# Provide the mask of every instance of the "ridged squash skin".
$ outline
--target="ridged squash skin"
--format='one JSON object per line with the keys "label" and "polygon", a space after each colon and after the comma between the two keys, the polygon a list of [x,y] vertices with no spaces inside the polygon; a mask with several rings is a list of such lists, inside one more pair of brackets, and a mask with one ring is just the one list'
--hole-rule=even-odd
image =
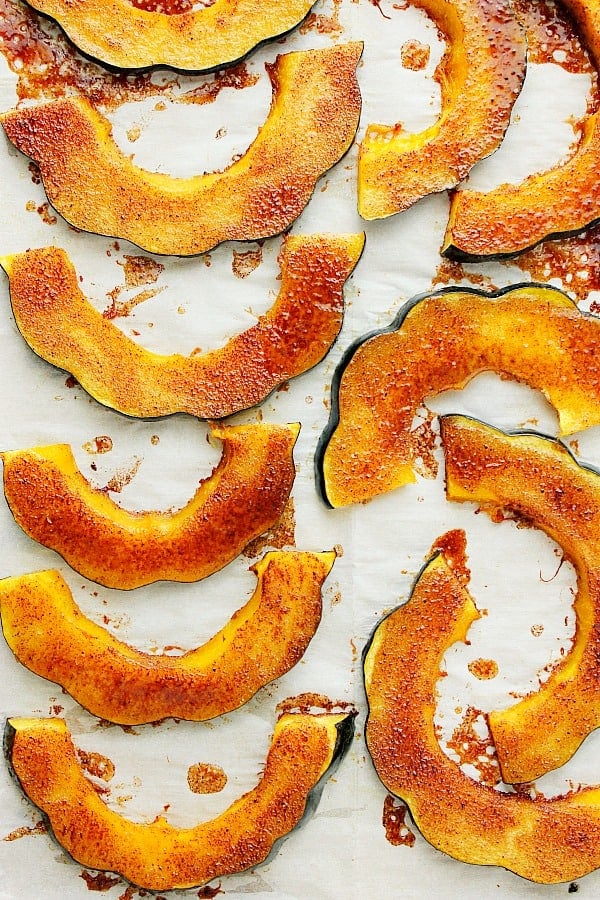
{"label": "ridged squash skin", "polygon": [[92,487],[78,469],[68,444],[3,452],[5,496],[17,524],[33,539],[57,552],[80,574],[109,588],[132,589],[161,580],[193,582],[212,574],[234,559],[250,541],[267,530],[280,519],[295,480],[293,449],[300,427],[296,425],[274,425],[263,422],[252,425],[213,428],[213,435],[224,443],[221,460],[210,477],[201,482],[195,494],[183,508],[175,512],[129,512],[116,505],[104,491]]}
{"label": "ridged squash skin", "polygon": [[[529,176],[518,185],[504,184],[488,192],[466,189],[457,191],[452,195],[450,215],[442,250],[443,255],[462,261],[472,261],[512,257],[544,240],[579,233],[600,218],[600,188],[596,177],[600,164],[600,113],[596,112],[586,117],[582,125],[579,144],[571,157],[555,167]],[[600,3],[596,0],[564,0],[564,5],[573,18],[596,69],[600,69]]]}
{"label": "ridged squash skin", "polygon": [[322,609],[321,588],[335,561],[335,552],[271,551],[252,567],[257,577],[256,591],[244,606],[235,612],[229,622],[206,643],[179,656],[142,652],[117,639],[111,632],[83,615],[59,571],[49,570],[0,580],[0,612],[4,637],[18,661],[37,674],[58,684],[94,716],[123,725],[136,725],[172,717],[200,722],[230,712],[246,703],[259,689],[290,670],[300,660],[319,625]]}
{"label": "ridged squash skin", "polygon": [[182,412],[201,418],[223,418],[262,402],[278,385],[316,365],[327,353],[341,328],[344,308],[343,287],[362,254],[364,235],[287,236],[281,252],[281,286],[275,305],[249,329],[231,338],[222,348],[190,356],[156,354],[140,346],[95,309],[81,291],[75,269],[64,249],[49,247],[0,258],[0,263],[9,277],[11,301],[17,326],[30,347],[43,359],[71,373],[96,400],[127,415],[148,418]]}
{"label": "ridged squash skin", "polygon": [[332,383],[332,403],[329,423],[321,438],[316,458],[318,480],[323,498],[333,507],[362,502],[416,480],[414,462],[421,451],[413,427],[414,417],[427,399],[445,390],[462,388],[479,372],[491,371],[541,391],[558,412],[561,433],[568,434],[600,423],[600,360],[596,351],[600,337],[600,319],[580,311],[566,294],[548,285],[522,284],[491,293],[467,288],[452,288],[417,297],[402,308],[390,327],[366,336],[350,347],[338,367]]}
{"label": "ridged squash skin", "polygon": [[162,66],[190,72],[206,72],[232,64],[246,56],[257,45],[285,34],[299,24],[309,12],[315,0],[286,0],[285,4],[276,0],[216,0],[208,7],[174,15],[137,8],[125,0],[48,0],[27,0],[30,6],[57,21],[78,49],[87,55],[111,67],[137,70]]}
{"label": "ridged squash skin", "polygon": [[434,719],[437,700],[436,685],[445,652],[456,642],[465,640],[470,626],[479,615],[467,591],[440,554],[423,568],[408,602],[383,619],[376,629],[364,656],[365,684],[369,707],[366,731],[367,747],[379,776],[388,791],[406,802],[416,826],[431,845],[456,859],[472,864],[501,866],[529,880],[545,884],[574,881],[600,866],[600,787],[580,789],[556,798],[501,792],[471,778],[440,749]]}
{"label": "ridged squash skin", "polygon": [[366,219],[382,218],[405,210],[426,195],[454,187],[465,177],[474,164],[494,151],[499,145],[509,124],[512,107],[521,90],[526,68],[526,40],[509,0],[411,0],[411,4],[425,11],[447,39],[448,48],[435,76],[441,88],[441,114],[434,124],[420,133],[405,133],[401,125],[370,124],[359,150],[358,173],[358,205],[360,214]]}
{"label": "ridged squash skin", "polygon": [[577,593],[575,598],[576,628],[573,644],[538,688],[508,709],[489,713],[489,722],[504,780],[508,783],[529,782],[567,762],[587,735],[600,725],[600,472],[579,465],[561,443],[528,433],[509,435],[474,420],[459,415],[441,418],[441,432],[446,464],[446,493],[450,501],[475,503],[492,516],[500,511],[507,511],[521,518],[531,526],[541,529],[560,545],[565,558],[573,564],[577,577]]}
{"label": "ridged squash skin", "polygon": [[359,122],[361,98],[355,72],[362,52],[362,43],[354,42],[319,50],[298,51],[279,56],[268,69],[274,91],[269,115],[246,154],[222,171],[182,179],[139,168],[116,146],[110,122],[84,96],[60,98],[38,106],[17,108],[2,115],[0,121],[10,141],[38,165],[46,193],[53,206],[69,223],[82,230],[131,241],[150,253],[185,256],[204,253],[224,241],[253,241],[279,234],[289,227],[306,207],[318,179],[339,160],[351,146]]}
{"label": "ridged squash skin", "polygon": [[86,867],[118,873],[137,886],[155,891],[195,887],[212,879],[246,870],[265,860],[276,843],[299,823],[337,762],[351,744],[354,727],[352,714],[323,714],[291,713],[283,715],[276,725],[263,773],[255,788],[239,798],[218,817],[188,829],[175,828],[161,815],[149,824],[134,823],[108,808],[83,773],[64,719],[8,719],[5,742],[9,763],[25,794],[46,816],[56,840],[77,862]]}

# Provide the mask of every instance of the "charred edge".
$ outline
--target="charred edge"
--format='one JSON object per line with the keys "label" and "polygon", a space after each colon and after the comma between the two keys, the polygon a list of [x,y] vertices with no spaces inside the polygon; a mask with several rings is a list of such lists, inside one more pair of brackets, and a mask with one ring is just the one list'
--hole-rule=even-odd
{"label": "charred edge", "polygon": [[[567,293],[552,285],[535,282],[520,282],[489,292],[470,286],[452,286],[416,295],[404,304],[390,324],[380,329],[372,330],[351,343],[344,353],[334,372],[331,385],[331,408],[328,422],[320,436],[316,448],[314,461],[316,486],[319,495],[327,507],[334,508],[327,495],[324,470],[324,459],[328,444],[340,421],[339,406],[339,398],[342,379],[356,352],[365,344],[371,340],[385,334],[390,334],[400,330],[410,312],[421,303],[438,297],[459,294],[469,294],[494,300],[519,289],[541,289],[566,297],[577,310],[577,305]],[[592,315],[582,312],[583,315]]]}

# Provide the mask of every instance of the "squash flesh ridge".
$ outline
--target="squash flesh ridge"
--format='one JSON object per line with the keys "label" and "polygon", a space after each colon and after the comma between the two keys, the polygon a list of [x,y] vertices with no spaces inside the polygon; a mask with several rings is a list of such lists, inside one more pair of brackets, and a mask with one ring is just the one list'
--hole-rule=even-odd
{"label": "squash flesh ridge", "polygon": [[46,192],[54,207],[72,224],[87,231],[128,239],[149,252],[187,256],[202,253],[227,240],[255,240],[280,233],[294,221],[308,202],[318,178],[341,158],[352,142],[360,115],[360,95],[355,72],[362,50],[361,43],[351,43],[324,50],[300,51],[280,56],[269,71],[274,90],[270,113],[247,153],[223,171],[181,179],[138,168],[118,148],[111,135],[111,123],[82,97],[57,100],[39,106],[13,110],[0,117],[5,132],[16,147],[38,163]]}
{"label": "squash flesh ridge", "polygon": [[412,429],[412,421],[425,400],[447,389],[463,387],[482,371],[491,371],[541,391],[558,412],[561,433],[569,433],[600,423],[600,367],[593,351],[600,336],[600,321],[580,311],[566,295],[550,287],[525,286],[495,295],[458,291],[432,294],[402,310],[390,329],[375,334],[347,354],[336,374],[337,398],[329,425],[323,436],[322,466],[326,499],[333,507],[366,500],[415,480],[414,461],[419,451]]}
{"label": "squash flesh ridge", "polygon": [[[443,255],[467,261],[487,257],[503,258],[513,256],[547,239],[580,232],[600,218],[600,192],[597,182],[597,173],[600,163],[600,114],[592,113],[580,124],[581,135],[577,148],[570,158],[552,169],[530,175],[518,185],[504,184],[486,193],[467,189],[457,190],[451,198],[450,216],[442,249]],[[564,0],[566,8],[574,18],[596,69],[600,69],[600,10],[595,0]]]}
{"label": "squash flesh ridge", "polygon": [[176,513],[130,512],[120,507],[102,491],[92,487],[77,468],[70,447],[62,445],[3,453],[5,495],[16,521],[30,537],[60,553],[70,565],[83,575],[106,586],[127,589],[160,580],[196,581],[217,570],[233,559],[250,540],[262,533],[280,518],[295,478],[292,450],[299,431],[299,425],[278,426],[261,423],[256,425],[214,428],[213,435],[223,441],[223,455],[214,473],[202,482],[191,501]]}
{"label": "squash flesh ridge", "polygon": [[[404,134],[401,126],[369,125],[359,151],[359,212],[366,219],[382,218],[404,210],[428,194],[455,186],[476,162],[497,148],[508,126],[511,109],[520,91],[525,72],[525,43],[522,30],[510,6],[502,0],[464,0],[451,4],[438,0],[416,0],[415,5],[425,11],[445,34],[449,46],[434,76],[441,86],[442,110],[436,122],[418,134]],[[503,59],[501,75],[498,57]]]}
{"label": "squash flesh ridge", "polygon": [[417,827],[433,846],[464,862],[502,866],[526,878],[544,884],[578,879],[600,865],[600,788],[585,788],[561,797],[547,799],[538,795],[535,799],[497,791],[470,778],[440,750],[435,731],[436,683],[445,651],[457,640],[464,640],[470,625],[479,616],[467,591],[454,576],[440,555],[429,562],[414,586],[410,600],[381,623],[366,656],[366,686],[369,708],[366,730],[367,745],[379,776],[387,789],[407,803]]}
{"label": "squash flesh ridge", "polygon": [[443,417],[441,426],[446,463],[446,493],[450,501],[478,503],[487,513],[509,509],[543,531],[560,545],[564,555],[574,565],[577,575],[577,593],[574,603],[576,619],[575,639],[567,655],[552,669],[549,677],[539,688],[508,709],[490,713],[488,718],[504,780],[510,783],[529,782],[566,762],[589,733],[600,724],[600,638],[597,634],[600,612],[600,475],[579,465],[562,445],[531,435],[508,435],[464,417]]}
{"label": "squash flesh ridge", "polygon": [[12,767],[25,793],[48,817],[55,837],[68,853],[81,864],[93,868],[118,872],[133,883],[152,890],[192,887],[202,884],[217,876],[245,870],[264,860],[277,840],[296,826],[304,812],[308,795],[330,766],[338,748],[338,729],[349,718],[347,714],[317,715],[287,714],[277,722],[263,774],[256,787],[238,799],[218,818],[189,829],[175,829],[160,815],[150,824],[133,823],[107,808],[81,770],[70,736],[63,719],[10,719],[8,745]]}
{"label": "squash flesh ridge", "polygon": [[318,235],[286,237],[281,258],[281,287],[275,305],[248,330],[231,338],[222,348],[187,357],[178,354],[160,355],[140,347],[93,307],[81,292],[75,271],[67,255],[59,248],[47,248],[0,258],[0,263],[9,277],[13,312],[20,331],[32,349],[47,361],[72,373],[81,385],[99,401],[126,414],[147,417],[183,412],[205,418],[221,418],[262,401],[278,384],[316,364],[328,350],[341,327],[343,312],[343,285],[357,263],[364,245],[364,235]]}
{"label": "squash flesh ridge", "polygon": [[74,43],[86,53],[112,65],[122,68],[142,68],[163,65],[190,71],[205,71],[234,62],[243,57],[256,45],[286,32],[299,23],[309,11],[315,0],[289,0],[284,4],[271,0],[243,0],[237,3],[230,0],[217,0],[209,7],[191,12],[172,15],[140,9],[125,0],[103,0],[78,0],[76,4],[63,0],[31,0],[29,5],[58,21]]}
{"label": "squash flesh ridge", "polygon": [[222,629],[200,647],[178,656],[144,653],[116,639],[108,630],[82,615],[61,575],[54,570],[0,580],[0,609],[4,637],[19,661],[37,674],[59,684],[91,713],[118,724],[135,725],[170,717],[202,721],[240,707],[263,686],[288,671],[300,659],[319,624],[321,615],[321,587],[335,560],[335,553],[281,552],[268,552],[253,568],[259,581],[251,598]]}

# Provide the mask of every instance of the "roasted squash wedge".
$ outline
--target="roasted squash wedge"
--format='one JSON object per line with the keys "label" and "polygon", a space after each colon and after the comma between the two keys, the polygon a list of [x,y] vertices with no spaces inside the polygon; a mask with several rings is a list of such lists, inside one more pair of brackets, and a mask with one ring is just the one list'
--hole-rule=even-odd
{"label": "roasted squash wedge", "polygon": [[37,163],[49,199],[61,215],[77,228],[132,241],[150,253],[186,256],[202,253],[227,240],[255,240],[277,234],[289,227],[307,205],[318,178],[337,162],[350,147],[358,125],[361,102],[355,72],[362,50],[361,43],[348,43],[321,50],[301,51],[279,56],[269,70],[274,92],[270,114],[247,153],[223,171],[184,179],[137,168],[112,139],[110,122],[82,97],[58,99],[42,105],[15,109],[0,117],[9,140]]}
{"label": "roasted squash wedge", "polygon": [[139,69],[162,66],[193,72],[208,71],[231,64],[247,55],[258,44],[292,30],[308,13],[315,0],[291,0],[283,4],[276,0],[217,0],[205,8],[173,15],[137,8],[127,0],[80,0],[76,3],[65,0],[28,0],[30,6],[56,20],[76,46],[87,55],[107,65],[121,69]]}
{"label": "roasted squash wedge", "polygon": [[277,385],[309,369],[324,357],[341,328],[344,304],[343,287],[362,253],[363,235],[344,236],[294,236],[285,238],[281,260],[282,283],[276,304],[248,330],[230,339],[224,347],[206,353],[187,357],[177,354],[162,356],[142,348],[93,308],[82,294],[74,268],[64,250],[52,247],[1,258],[0,263],[9,277],[12,308],[21,334],[39,357],[72,373],[81,385],[99,402],[132,416],[155,417],[182,411],[202,418],[222,418],[261,402]]}
{"label": "roasted squash wedge", "polygon": [[596,351],[600,333],[600,320],[579,310],[567,296],[553,287],[532,284],[515,286],[490,294],[467,288],[448,289],[417,298],[403,307],[391,327],[367,336],[350,348],[338,367],[332,386],[333,401],[329,424],[322,437],[317,455],[317,472],[323,496],[332,507],[366,500],[415,480],[414,461],[420,450],[411,426],[416,413],[426,399],[446,389],[463,387],[475,375],[487,369],[542,391],[558,412],[561,432],[565,435],[600,423],[600,364]]}
{"label": "roasted squash wedge", "polygon": [[358,171],[358,202],[360,214],[367,219],[383,218],[404,210],[426,195],[457,186],[476,162],[493,152],[501,142],[509,123],[512,107],[521,89],[526,70],[526,44],[523,31],[508,0],[412,0],[412,4],[424,10],[434,21],[448,41],[448,49],[436,73],[441,89],[442,112],[434,125],[417,134],[405,133],[401,125],[370,124],[359,150]]}
{"label": "roasted squash wedge", "polygon": [[160,580],[190,582],[204,578],[232,561],[250,540],[263,533],[280,518],[292,488],[295,474],[292,452],[300,428],[296,425],[281,426],[262,423],[248,426],[213,428],[213,435],[224,442],[220,463],[209,478],[201,482],[193,498],[177,513],[127,512],[112,501],[104,491],[92,487],[78,470],[69,445],[57,445],[3,453],[5,495],[16,522],[33,539],[59,553],[77,571],[85,577],[111,588],[131,589]]}
{"label": "roasted squash wedge", "polygon": [[335,552],[316,553],[289,551],[268,552],[252,569],[259,580],[255,592],[245,606],[237,611],[229,622],[203,646],[176,657],[143,653],[116,639],[109,631],[84,616],[59,572],[52,570],[0,580],[0,610],[4,638],[20,662],[38,675],[57,683],[94,715],[119,724],[134,725],[172,717],[196,721],[209,719],[240,707],[263,686],[291,669],[302,657],[319,624],[321,616],[321,588],[335,561]]}
{"label": "roasted squash wedge", "polygon": [[[541,173],[533,174],[517,185],[506,184],[486,193],[466,189],[455,192],[452,198],[450,216],[442,250],[443,255],[465,261],[475,261],[481,258],[504,258],[513,256],[550,237],[558,237],[580,232],[600,218],[600,189],[597,183],[597,172],[600,165],[600,113],[596,112],[585,119],[581,131],[581,139],[575,152],[565,163]],[[600,68],[600,8],[595,0],[564,0],[564,4],[573,17],[596,68]]]}
{"label": "roasted squash wedge", "polygon": [[465,640],[469,627],[479,615],[467,591],[440,554],[428,562],[415,584],[410,600],[382,621],[376,629],[364,657],[365,682],[369,706],[366,734],[367,746],[379,776],[388,791],[406,801],[416,826],[433,846],[455,858],[469,863],[502,866],[533,882],[548,883],[574,880],[600,866],[600,788],[586,788],[552,799],[503,792],[471,779],[441,750],[435,731],[436,683],[445,651],[456,641]]}
{"label": "roasted squash wedge", "polygon": [[572,562],[577,572],[576,633],[572,648],[560,661],[537,691],[528,695],[508,710],[491,712],[489,720],[504,780],[509,783],[528,782],[561,765],[573,755],[584,738],[600,724],[600,474],[577,464],[563,444],[531,434],[509,435],[466,417],[442,417],[441,426],[446,465],[446,488],[449,501],[472,501],[491,514],[501,509],[511,511],[542,530],[559,543],[566,558]]}
{"label": "roasted squash wedge", "polygon": [[159,891],[197,886],[218,877],[246,870],[265,860],[279,839],[290,832],[301,820],[309,802],[316,801],[325,781],[352,741],[354,714],[325,714],[287,713],[277,722],[262,777],[254,789],[243,795],[218,817],[188,829],[175,828],[161,815],[149,824],[133,823],[108,808],[82,772],[70,734],[63,719],[9,719],[7,728],[6,745],[9,762],[25,794],[47,817],[57,842],[79,863],[90,868],[117,872],[139,887]]}

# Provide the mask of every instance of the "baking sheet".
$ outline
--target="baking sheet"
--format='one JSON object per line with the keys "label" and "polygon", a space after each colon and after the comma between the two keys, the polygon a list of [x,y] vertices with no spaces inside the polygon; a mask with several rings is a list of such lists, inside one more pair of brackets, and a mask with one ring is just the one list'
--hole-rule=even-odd
{"label": "baking sheet", "polygon": [[[150,821],[166,809],[172,824],[186,827],[215,816],[255,783],[263,765],[280,699],[310,690],[355,703],[360,712],[353,748],[325,789],[318,812],[285,840],[264,866],[221,881],[221,890],[230,898],[418,897],[556,897],[566,895],[569,885],[536,886],[500,869],[463,865],[433,850],[406,819],[416,838],[414,846],[391,846],[381,823],[385,791],[372,768],[363,739],[365,705],[359,654],[380,616],[405,599],[434,539],[450,528],[466,529],[474,599],[488,614],[472,626],[469,644],[452,648],[446,659],[448,677],[441,680],[438,720],[447,739],[469,705],[483,710],[510,703],[510,694],[535,688],[540,670],[571,645],[575,575],[567,563],[557,571],[561,551],[541,533],[474,515],[474,508],[446,504],[442,473],[355,509],[327,510],[315,492],[312,455],[327,420],[332,373],[344,349],[363,332],[388,324],[405,300],[433,286],[441,263],[439,251],[449,208],[445,194],[428,198],[404,214],[382,222],[362,223],[355,210],[356,143],[345,159],[320,181],[311,202],[291,231],[366,231],[366,251],[346,289],[347,309],[343,331],[326,361],[233,422],[302,422],[295,455],[298,472],[293,492],[298,549],[343,548],[325,587],[323,621],[302,662],[238,711],[206,724],[170,723],[126,729],[105,727],[54,686],[24,670],[0,640],[0,708],[3,715],[64,715],[79,747],[107,755],[117,766],[106,803],[134,821]],[[444,49],[434,26],[421,11],[390,2],[319,0],[313,12],[340,22],[341,31],[305,28],[254,53],[246,66],[259,77],[255,86],[221,92],[213,104],[189,105],[156,95],[109,112],[119,144],[140,165],[182,176],[222,167],[247,148],[268,111],[271,91],[263,64],[282,52],[357,39],[366,41],[359,76],[364,101],[359,140],[369,122],[400,122],[415,132],[436,121],[440,91],[432,75]],[[59,442],[70,443],[83,474],[100,487],[117,474],[124,488],[112,498],[132,510],[182,507],[219,458],[219,447],[207,443],[207,425],[182,415],[154,421],[133,421],[102,407],[29,350],[15,328],[5,278],[0,284],[2,450]],[[3,499],[0,503],[1,576],[58,567],[85,613],[103,622],[121,639],[150,652],[171,645],[191,648],[210,637],[252,593],[251,559],[243,557],[197,585],[158,584],[131,592],[110,591],[87,582],[19,531]],[[114,322],[146,347],[165,353],[213,348],[250,324],[271,305],[277,292],[279,237],[263,243],[261,263],[243,279],[234,273],[236,256],[259,245],[225,244],[203,258],[161,258],[156,295]],[[26,159],[0,139],[2,207],[0,253],[53,244],[66,248],[83,280],[82,289],[98,309],[106,309],[117,286],[120,302],[136,296],[140,289],[123,290],[125,257],[146,255],[128,242],[74,232],[59,216],[50,225],[37,211],[46,198],[32,178]],[[571,74],[558,65],[531,66],[503,148],[474,171],[471,184],[486,188],[564,159],[574,139],[573,122],[584,114],[590,77]],[[82,898],[90,896],[80,865],[68,859],[47,833],[0,841],[0,898]],[[463,391],[435,399],[435,411],[464,411],[506,429],[530,425],[556,435],[556,416],[545,402],[530,390],[484,374]],[[540,789],[558,793],[575,784],[600,782],[600,736],[592,733],[569,766],[537,783]],[[0,773],[1,838],[34,825],[40,818],[2,767]],[[199,761],[223,766],[229,782],[220,794],[199,796],[187,789],[187,767]],[[495,263],[463,267],[498,287],[530,277],[513,265]],[[430,62],[423,72],[402,68],[399,48],[410,38],[431,46]],[[17,78],[0,55],[0,109],[15,105]],[[586,461],[600,463],[600,432],[574,436]],[[477,681],[467,664],[479,658],[496,660],[500,673],[492,681]],[[579,881],[579,897],[593,897],[600,888],[597,872]],[[176,94],[212,81],[212,77],[177,77]],[[122,881],[104,895],[108,898],[139,896]],[[110,437],[110,452],[93,453],[95,437]],[[171,895],[200,896],[197,889]]]}

